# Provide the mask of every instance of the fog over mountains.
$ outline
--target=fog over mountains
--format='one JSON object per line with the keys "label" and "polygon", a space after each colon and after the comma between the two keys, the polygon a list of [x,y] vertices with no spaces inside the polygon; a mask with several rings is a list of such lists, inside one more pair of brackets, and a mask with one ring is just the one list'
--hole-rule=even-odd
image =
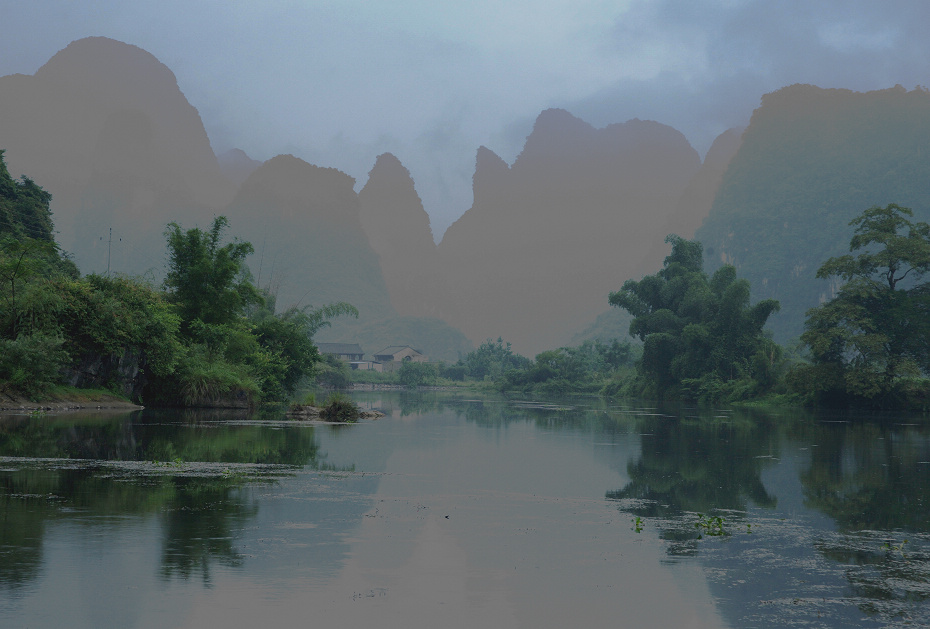
{"label": "fog over mountains", "polygon": [[354,177],[286,154],[260,164],[238,149],[215,156],[197,111],[185,100],[170,69],[140,48],[101,37],[73,42],[33,74],[0,77],[0,148],[14,177],[24,173],[50,192],[59,242],[84,272],[146,273],[160,281],[165,259],[164,228],[169,221],[205,228],[218,213],[230,217],[230,236],[250,241],[257,252],[247,261],[255,281],[277,292],[278,307],[348,301],[360,309],[359,321],[339,321],[317,340],[359,342],[369,354],[389,345],[412,344],[432,357],[451,360],[486,339],[501,337],[525,355],[568,344],[607,310],[607,293],[660,267],[668,250],[665,235],[698,236],[705,242],[708,265],[732,261],[752,282],[756,297],[773,296],[787,304],[777,331],[781,341],[800,333],[804,311],[828,293],[812,278],[818,264],[849,242],[848,220],[870,204],[898,202],[913,207],[920,221],[930,212],[930,95],[901,88],[863,94],[798,85],[764,97],[748,128],[722,133],[703,159],[680,132],[659,122],[636,120],[596,128],[560,108],[541,111],[518,157],[510,165],[486,147],[476,147],[472,206],[436,241],[408,168],[390,152],[379,155],[359,192]]}

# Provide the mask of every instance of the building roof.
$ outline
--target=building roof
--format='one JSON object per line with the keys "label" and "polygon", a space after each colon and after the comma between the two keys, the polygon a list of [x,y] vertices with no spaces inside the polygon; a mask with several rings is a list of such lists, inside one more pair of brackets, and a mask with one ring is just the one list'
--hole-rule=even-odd
{"label": "building roof", "polygon": [[349,354],[362,354],[364,353],[359,344],[341,343],[315,343],[320,353],[340,355]]}
{"label": "building roof", "polygon": [[391,346],[387,347],[380,351],[374,354],[376,356],[393,355],[398,353],[406,349],[408,349],[418,354],[423,355],[420,351],[407,345],[399,345],[395,346]]}

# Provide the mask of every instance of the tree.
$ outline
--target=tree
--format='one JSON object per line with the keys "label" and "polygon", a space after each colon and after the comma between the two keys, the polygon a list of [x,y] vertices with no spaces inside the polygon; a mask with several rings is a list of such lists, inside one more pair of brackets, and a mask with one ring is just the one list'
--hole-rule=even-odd
{"label": "tree", "polygon": [[467,354],[464,360],[466,374],[470,377],[480,380],[487,378],[495,379],[500,378],[506,370],[523,368],[529,365],[529,359],[513,352],[510,343],[505,343],[500,336],[496,342],[488,339],[475,350]]}
{"label": "tree", "polygon": [[58,255],[57,246],[54,242],[26,237],[17,239],[10,236],[2,236],[0,242],[0,292],[9,320],[4,331],[9,339],[15,339],[18,333],[19,307],[17,301],[18,293],[24,285],[50,268],[50,260]]}
{"label": "tree", "polygon": [[903,380],[930,371],[930,285],[918,281],[930,268],[930,224],[910,221],[911,209],[891,204],[884,207],[873,206],[849,222],[856,229],[850,243],[850,254],[831,258],[818,269],[817,278],[839,278],[845,282],[830,301],[810,310],[801,339],[809,347],[813,365],[799,368],[792,380],[801,388],[820,396],[851,396],[873,400],[888,397]]}
{"label": "tree", "polygon": [[51,195],[28,177],[22,176],[19,181],[13,180],[4,162],[4,150],[0,150],[0,235],[10,235],[16,238],[32,238],[49,242],[53,241],[53,226],[50,209]]}
{"label": "tree", "polygon": [[178,338],[179,319],[164,299],[164,294],[142,279],[117,275],[109,277],[91,274],[79,280],[60,279],[52,283],[52,287],[61,300],[56,312],[57,324],[65,339],[65,348],[75,361],[91,357],[102,362],[118,363],[124,355],[134,355],[145,375],[166,376],[174,372],[182,348]]}
{"label": "tree", "polygon": [[241,274],[245,258],[253,252],[251,243],[235,240],[220,247],[222,235],[228,224],[226,216],[217,216],[208,232],[195,228],[184,231],[176,222],[169,223],[165,233],[169,251],[168,271],[164,283],[171,299],[175,303],[185,327],[197,319],[208,325],[229,324],[242,315],[245,305],[261,300],[258,290]]}
{"label": "tree", "polygon": [[321,357],[313,341],[313,337],[319,329],[330,325],[329,319],[343,315],[358,317],[358,310],[353,306],[344,302],[340,302],[315,309],[310,307],[292,307],[280,314],[263,316],[254,323],[253,331],[262,347],[268,349],[279,358],[282,368],[278,379],[282,393],[286,395],[292,394],[304,377],[310,375],[316,363],[320,362]]}
{"label": "tree", "polygon": [[434,385],[438,376],[438,370],[437,366],[429,363],[416,362],[410,361],[404,361],[401,365],[398,371],[398,378],[401,384],[409,388],[415,388],[419,386]]}
{"label": "tree", "polygon": [[0,334],[14,340],[19,333],[22,290],[37,279],[62,274],[76,278],[78,274],[77,268],[58,248],[53,236],[53,225],[50,208],[51,195],[28,177],[22,176],[18,182],[11,177],[4,161],[4,151],[0,148],[0,295],[4,307],[0,315],[1,320],[5,314],[7,320],[0,323],[3,327]]}
{"label": "tree", "polygon": [[763,300],[749,307],[750,287],[748,281],[736,278],[736,270],[730,265],[722,267],[710,278],[702,271],[702,245],[671,234],[665,241],[672,244],[672,250],[658,273],[638,281],[628,280],[619,291],[609,294],[609,304],[628,310],[634,317],[630,325],[630,334],[643,340],[643,354],[638,366],[641,394],[662,397],[684,397],[713,402],[727,398],[744,397],[772,384],[774,367],[780,354],[777,346],[762,331],[768,317],[780,307],[776,300]]}

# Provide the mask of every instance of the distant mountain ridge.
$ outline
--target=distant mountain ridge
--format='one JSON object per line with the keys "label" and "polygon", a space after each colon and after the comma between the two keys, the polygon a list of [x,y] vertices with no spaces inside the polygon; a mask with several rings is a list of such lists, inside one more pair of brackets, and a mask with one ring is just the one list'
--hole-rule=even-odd
{"label": "distant mountain ridge", "polygon": [[[473,206],[447,230],[438,247],[444,275],[451,288],[450,322],[459,327],[474,341],[501,336],[512,342],[516,350],[530,354],[568,343],[576,332],[606,309],[606,295],[642,266],[665,229],[683,191],[701,166],[700,158],[681,133],[660,123],[636,120],[597,129],[561,109],[541,112],[523,150],[510,167],[486,147],[477,150]],[[660,265],[663,254],[653,262]]]}
{"label": "distant mountain ridge", "polygon": [[806,309],[831,295],[832,285],[812,279],[818,265],[848,246],[850,218],[869,205],[895,202],[915,209],[918,220],[930,220],[930,93],[898,87],[865,94],[795,85],[764,96],[748,127],[722,133],[702,160],[680,132],[658,122],[635,119],[598,129],[560,108],[541,112],[518,157],[510,165],[484,145],[476,150],[472,205],[436,243],[410,171],[390,152],[378,156],[360,193],[349,175],[283,154],[261,164],[236,149],[216,157],[198,114],[182,94],[171,70],[140,48],[105,38],[87,38],[68,45],[32,76],[0,76],[0,143],[12,175],[26,174],[53,194],[52,206],[59,242],[87,272],[150,273],[157,281],[163,271],[165,223],[205,227],[218,213],[230,217],[230,235],[251,241],[257,253],[247,261],[256,281],[277,291],[279,307],[347,301],[361,308],[359,321],[338,321],[318,339],[362,343],[367,352],[376,345],[411,344],[434,358],[452,360],[485,340],[501,337],[525,356],[587,338],[605,338],[625,326],[623,315],[609,310],[606,295],[628,280],[656,272],[668,251],[665,235],[695,236],[704,243],[708,270],[727,261],[752,282],[754,299],[776,297],[784,308],[770,321],[779,341],[799,334]]}
{"label": "distant mountain ridge", "polygon": [[105,272],[109,259],[111,270],[138,274],[164,265],[164,239],[151,237],[161,233],[170,220],[205,222],[233,197],[234,186],[222,176],[199,116],[180,91],[173,73],[150,54],[140,48],[99,36],[75,41],[54,56],[32,76],[16,75],[0,77],[0,139],[12,174],[26,173],[53,194],[53,211],[59,242],[84,271]]}
{"label": "distant mountain ridge", "polygon": [[158,281],[165,271],[165,225],[173,220],[185,227],[207,227],[215,215],[224,214],[230,218],[229,236],[251,241],[257,253],[247,261],[257,282],[276,289],[279,308],[347,301],[361,309],[360,321],[336,323],[321,334],[357,335],[361,329],[375,329],[367,349],[398,343],[414,344],[435,358],[454,360],[472,347],[461,333],[432,318],[401,318],[392,307],[378,260],[359,221],[359,200],[351,177],[335,169],[313,166],[291,156],[279,156],[261,165],[239,151],[217,160],[198,114],[179,90],[174,74],[151,54],[137,47],[100,36],[71,42],[32,76],[14,75],[0,78],[0,142],[13,175],[25,173],[53,194],[52,207],[58,241],[84,272],[144,274]]}

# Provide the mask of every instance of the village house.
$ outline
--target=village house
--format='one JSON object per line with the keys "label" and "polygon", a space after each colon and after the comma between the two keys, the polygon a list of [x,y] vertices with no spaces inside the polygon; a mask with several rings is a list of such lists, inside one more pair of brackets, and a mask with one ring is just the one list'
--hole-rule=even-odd
{"label": "village house", "polygon": [[382,364],[384,371],[393,371],[400,367],[403,362],[428,362],[428,357],[423,354],[418,350],[406,345],[401,346],[389,346],[374,355],[374,360]]}
{"label": "village house", "polygon": [[349,364],[350,368],[354,370],[373,371],[382,372],[381,363],[363,359],[363,351],[359,344],[339,343],[317,343],[318,350],[322,354],[331,355]]}
{"label": "village house", "polygon": [[346,362],[359,361],[363,359],[363,352],[361,348],[358,344],[340,343],[315,343],[320,353],[334,356]]}

